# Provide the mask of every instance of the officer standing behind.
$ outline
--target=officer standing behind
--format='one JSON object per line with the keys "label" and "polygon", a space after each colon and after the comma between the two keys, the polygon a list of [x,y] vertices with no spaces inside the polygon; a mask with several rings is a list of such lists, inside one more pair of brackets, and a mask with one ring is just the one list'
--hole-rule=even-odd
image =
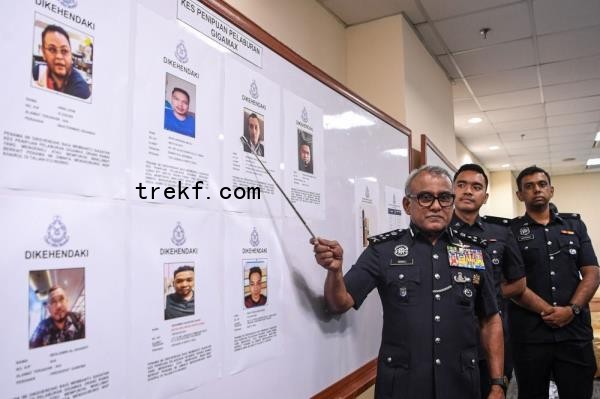
{"label": "officer standing behind", "polygon": [[600,283],[597,260],[585,225],[578,215],[550,212],[549,203],[554,191],[549,174],[539,167],[533,166],[522,170],[517,178],[517,197],[526,205],[526,214],[513,220],[511,227],[517,239],[526,267],[527,289],[522,298],[534,298],[527,307],[533,311],[511,304],[510,311],[510,324],[516,375],[519,388],[519,398],[547,398],[551,372],[558,388],[559,397],[567,399],[588,399],[592,397],[594,375],[596,367],[592,344],[593,334],[588,304]]}
{"label": "officer standing behind", "polygon": [[[336,313],[342,313],[353,307],[357,310],[372,289],[377,287],[383,308],[384,319],[375,391],[376,398],[479,399],[479,377],[477,357],[477,340],[474,320],[477,315],[481,326],[481,341],[487,353],[492,377],[501,378],[503,367],[503,345],[501,320],[498,314],[493,284],[485,270],[484,258],[478,237],[467,237],[460,239],[448,229],[454,201],[451,178],[446,170],[435,166],[424,166],[411,173],[406,183],[403,207],[411,219],[410,229],[392,231],[369,239],[370,244],[347,274],[342,274],[343,249],[337,242],[319,238],[312,241],[317,262],[327,270],[324,293],[329,308]],[[488,398],[504,398],[504,392],[500,386],[494,385]]]}
{"label": "officer standing behind", "polygon": [[[489,196],[487,192],[488,178],[481,166],[474,164],[463,164],[454,175],[455,209],[451,224],[452,229],[459,234],[475,235],[485,239],[487,243],[485,250],[487,256],[491,259],[494,284],[504,332],[504,375],[510,378],[513,371],[512,358],[508,340],[509,336],[507,314],[508,300],[503,298],[520,297],[526,288],[525,271],[519,249],[509,224],[509,219],[487,216],[480,217],[479,212],[481,207],[486,203]],[[506,388],[507,380],[490,381],[485,354],[480,351],[479,356],[479,361],[481,392],[483,398],[487,397],[492,384],[498,384]]]}

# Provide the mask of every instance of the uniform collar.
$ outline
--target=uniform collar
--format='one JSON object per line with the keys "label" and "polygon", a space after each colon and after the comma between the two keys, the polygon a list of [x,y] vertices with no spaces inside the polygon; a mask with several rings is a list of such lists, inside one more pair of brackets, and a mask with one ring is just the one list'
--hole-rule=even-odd
{"label": "uniform collar", "polygon": [[466,226],[468,227],[475,226],[479,227],[481,230],[485,230],[484,225],[480,216],[478,215],[473,225],[469,225],[468,223],[463,220],[454,212],[452,218],[450,226],[451,227],[457,230],[459,230]]}
{"label": "uniform collar", "polygon": [[[550,211],[550,219],[549,224],[557,223],[564,224],[565,222],[564,218],[559,215],[558,213],[554,213]],[[537,223],[533,218],[531,218],[529,214],[525,213],[525,214],[521,219],[521,225],[525,226],[526,225],[539,225],[538,221]]]}
{"label": "uniform collar", "polygon": [[[409,228],[409,232],[412,239],[415,240],[419,238],[426,240],[429,242],[429,236],[424,233],[423,232],[423,231],[412,222],[411,221]],[[438,240],[440,239],[444,239],[448,240],[452,237],[448,227],[439,235]]]}

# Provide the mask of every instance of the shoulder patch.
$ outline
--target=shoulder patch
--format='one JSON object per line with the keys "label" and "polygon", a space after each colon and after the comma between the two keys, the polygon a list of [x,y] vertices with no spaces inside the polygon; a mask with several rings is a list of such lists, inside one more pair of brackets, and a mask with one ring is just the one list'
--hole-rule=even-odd
{"label": "shoulder patch", "polygon": [[463,232],[459,232],[459,231],[455,229],[451,229],[454,238],[474,244],[478,246],[485,247],[488,245],[487,240],[475,235],[467,234]]}
{"label": "shoulder patch", "polygon": [[403,235],[409,229],[397,229],[395,230],[394,230],[377,235],[369,237],[367,239],[370,245],[373,245],[382,243],[399,237]]}
{"label": "shoulder patch", "polygon": [[575,219],[579,220],[580,218],[580,214],[576,213],[558,213],[557,215],[563,218],[568,219]]}
{"label": "shoulder patch", "polygon": [[486,215],[481,217],[482,220],[489,223],[505,226],[509,226],[510,225],[511,219],[509,218],[505,218],[493,216]]}

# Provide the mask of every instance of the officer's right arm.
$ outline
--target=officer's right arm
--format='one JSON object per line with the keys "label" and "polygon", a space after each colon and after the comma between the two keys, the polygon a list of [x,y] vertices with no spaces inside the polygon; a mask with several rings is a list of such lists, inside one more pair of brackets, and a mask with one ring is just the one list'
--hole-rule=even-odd
{"label": "officer's right arm", "polygon": [[314,248],[315,258],[318,264],[328,270],[324,288],[324,295],[329,309],[333,312],[338,313],[342,313],[348,310],[354,305],[354,301],[352,297],[348,292],[344,281],[342,269],[343,255],[343,249],[337,241],[332,241],[321,238],[311,239]]}
{"label": "officer's right arm", "polygon": [[521,295],[516,296],[510,299],[518,305],[528,310],[541,315],[548,315],[554,313],[554,308],[542,298],[530,289],[526,288]]}

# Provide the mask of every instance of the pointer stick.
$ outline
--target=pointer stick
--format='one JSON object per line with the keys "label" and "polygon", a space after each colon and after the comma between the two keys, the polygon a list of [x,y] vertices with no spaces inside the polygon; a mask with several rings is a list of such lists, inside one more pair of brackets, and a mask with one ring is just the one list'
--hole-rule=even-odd
{"label": "pointer stick", "polygon": [[253,148],[250,144],[246,137],[242,136],[241,135],[240,139],[244,145],[246,145],[254,155],[263,168],[274,183],[281,193],[285,198],[300,220],[306,228],[310,234],[313,239],[317,239],[314,234],[309,227],[301,215],[286,194],[282,189],[266,167],[260,159]]}

